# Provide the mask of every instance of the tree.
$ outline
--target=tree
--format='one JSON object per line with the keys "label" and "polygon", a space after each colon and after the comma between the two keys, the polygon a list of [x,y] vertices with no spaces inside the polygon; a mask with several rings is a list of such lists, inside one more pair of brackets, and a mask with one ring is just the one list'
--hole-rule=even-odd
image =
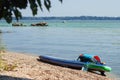
{"label": "tree", "polygon": [[[50,10],[51,6],[51,0],[0,0],[0,19],[4,18],[2,19],[4,19],[9,23],[11,23],[13,18],[13,14],[14,15],[17,21],[22,18],[22,15],[20,11],[22,9],[27,9],[25,8],[29,5],[27,4],[30,4],[30,7],[33,15],[34,17],[37,13],[38,9],[38,6],[42,12],[43,10],[43,6],[45,6],[48,11]],[[58,0],[61,2],[62,2],[62,0]]]}

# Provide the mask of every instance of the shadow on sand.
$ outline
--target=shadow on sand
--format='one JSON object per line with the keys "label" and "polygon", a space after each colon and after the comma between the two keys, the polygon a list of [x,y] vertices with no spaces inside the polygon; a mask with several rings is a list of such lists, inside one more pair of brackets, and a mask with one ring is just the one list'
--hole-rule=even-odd
{"label": "shadow on sand", "polygon": [[14,77],[4,75],[0,75],[0,80],[33,80],[31,79],[26,78]]}

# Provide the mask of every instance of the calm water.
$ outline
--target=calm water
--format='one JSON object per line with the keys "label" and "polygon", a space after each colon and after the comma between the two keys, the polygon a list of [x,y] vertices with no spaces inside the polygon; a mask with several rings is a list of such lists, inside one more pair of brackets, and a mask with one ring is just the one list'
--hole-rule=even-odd
{"label": "calm water", "polygon": [[7,24],[3,21],[0,21],[0,29],[4,31],[10,31],[13,33],[5,33],[1,35],[3,43],[4,43],[9,51],[19,52],[30,53],[37,55],[51,55],[61,57],[67,59],[76,59],[80,53],[86,53],[98,55],[102,58],[102,61],[104,61],[108,64],[107,65],[112,67],[112,73],[113,73],[119,76],[120,74],[120,50],[120,21],[79,21],[81,20],[75,21],[67,21],[64,23],[61,22],[63,21],[46,21],[50,25],[47,27],[32,27],[28,26],[32,23],[36,22],[40,22],[38,21],[26,20],[28,21],[20,21],[22,22],[27,25],[29,25],[26,27],[12,27],[11,24]]}

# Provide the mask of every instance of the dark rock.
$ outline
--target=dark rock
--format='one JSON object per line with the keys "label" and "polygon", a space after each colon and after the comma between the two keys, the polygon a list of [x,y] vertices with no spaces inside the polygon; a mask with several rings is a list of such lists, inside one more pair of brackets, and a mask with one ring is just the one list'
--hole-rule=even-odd
{"label": "dark rock", "polygon": [[49,25],[45,22],[38,22],[40,23],[31,24],[31,26],[47,26]]}

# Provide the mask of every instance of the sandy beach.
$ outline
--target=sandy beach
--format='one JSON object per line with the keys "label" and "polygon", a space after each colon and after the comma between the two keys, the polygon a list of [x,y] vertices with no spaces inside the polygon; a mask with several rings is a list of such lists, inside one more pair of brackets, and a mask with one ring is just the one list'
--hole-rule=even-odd
{"label": "sandy beach", "polygon": [[106,76],[106,77],[96,74],[89,72],[85,72],[80,70],[76,70],[63,67],[53,65],[41,62],[37,60],[39,58],[36,56],[20,53],[11,52],[7,52],[5,53],[4,53],[2,58],[8,62],[6,63],[12,64],[16,64],[17,66],[14,70],[10,71],[0,71],[0,80],[116,80],[114,79],[109,78],[109,76]]}

